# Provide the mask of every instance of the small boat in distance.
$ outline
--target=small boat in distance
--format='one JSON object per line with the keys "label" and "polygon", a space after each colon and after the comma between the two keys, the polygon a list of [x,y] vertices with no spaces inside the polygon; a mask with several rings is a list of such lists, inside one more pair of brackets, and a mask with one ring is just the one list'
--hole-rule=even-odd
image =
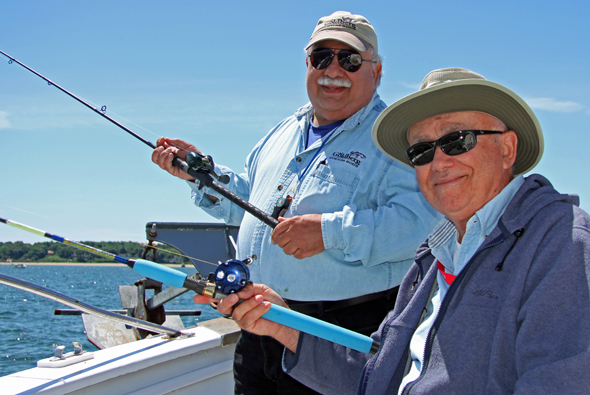
{"label": "small boat in distance", "polygon": [[14,263],[13,266],[13,268],[26,268],[26,265],[23,263]]}

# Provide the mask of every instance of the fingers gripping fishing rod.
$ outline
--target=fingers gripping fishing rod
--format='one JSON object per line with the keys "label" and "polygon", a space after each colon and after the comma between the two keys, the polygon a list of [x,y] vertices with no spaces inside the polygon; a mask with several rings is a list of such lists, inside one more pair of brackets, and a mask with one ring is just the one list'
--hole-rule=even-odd
{"label": "fingers gripping fishing rod", "polygon": [[[188,289],[215,299],[220,299],[230,294],[238,292],[249,283],[249,258],[243,261],[235,260],[229,260],[219,264],[214,273],[210,274],[208,279],[193,279],[183,272],[142,259],[129,259],[77,242],[71,241],[60,236],[52,234],[9,220],[0,218],[0,222],[8,225],[94,254],[112,259],[117,262],[125,264],[142,275],[175,287]],[[369,337],[305,315],[277,305],[271,304],[271,309],[262,316],[269,320],[364,353],[376,352],[380,345]]]}
{"label": "fingers gripping fishing rod", "polygon": [[[214,169],[214,164],[211,156],[206,156],[195,152],[187,154],[187,159],[188,163],[177,156],[173,160],[173,165],[185,172],[200,182],[199,187],[209,187],[220,194],[272,228],[278,226],[278,221],[274,218],[221,185],[217,181],[227,184],[229,181],[229,177],[215,174]],[[155,145],[130,129],[106,114],[106,106],[103,105],[99,110],[81,98],[75,95],[6,53],[0,50],[0,53],[9,59],[9,64],[16,63],[47,82],[50,86],[54,86],[58,89],[93,111],[94,112],[114,124],[153,149],[156,149]]]}

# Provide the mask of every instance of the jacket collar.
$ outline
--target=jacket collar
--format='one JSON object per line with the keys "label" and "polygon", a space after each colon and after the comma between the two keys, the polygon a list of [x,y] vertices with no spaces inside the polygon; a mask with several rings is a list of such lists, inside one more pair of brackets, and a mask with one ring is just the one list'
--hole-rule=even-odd
{"label": "jacket collar", "polygon": [[[504,213],[500,218],[497,225],[486,240],[479,246],[478,251],[492,244],[500,242],[513,233],[526,227],[533,217],[542,209],[553,202],[560,201],[577,206],[579,205],[579,197],[575,195],[559,194],[546,178],[538,174],[534,174],[525,178],[524,182],[510,201]],[[429,265],[430,260],[423,260],[431,254],[431,248],[439,246],[455,233],[456,228],[450,220],[446,217],[441,220],[427,240],[418,248],[415,260]]]}

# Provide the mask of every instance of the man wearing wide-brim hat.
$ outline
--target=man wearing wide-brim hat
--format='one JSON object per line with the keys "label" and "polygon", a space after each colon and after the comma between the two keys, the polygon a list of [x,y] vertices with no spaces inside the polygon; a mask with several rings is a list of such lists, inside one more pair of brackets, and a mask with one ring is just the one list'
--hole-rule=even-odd
{"label": "man wearing wide-brim hat", "polygon": [[[233,316],[244,329],[273,336],[287,347],[282,364],[292,376],[322,393],[399,394],[577,394],[588,393],[590,383],[590,216],[578,207],[579,197],[559,194],[542,175],[522,176],[540,161],[543,150],[543,137],[539,123],[528,105],[512,91],[469,70],[452,68],[433,71],[427,75],[419,91],[396,102],[380,114],[373,128],[373,137],[377,146],[389,156],[415,169],[419,187],[429,202],[445,216],[418,250],[414,264],[402,282],[395,308],[372,337],[382,345],[375,355],[360,353],[258,318],[270,308],[255,294],[263,294],[266,301],[281,303],[264,285],[253,285],[238,295],[250,300],[235,308]],[[219,310],[226,313],[238,298],[234,296],[221,301]]]}

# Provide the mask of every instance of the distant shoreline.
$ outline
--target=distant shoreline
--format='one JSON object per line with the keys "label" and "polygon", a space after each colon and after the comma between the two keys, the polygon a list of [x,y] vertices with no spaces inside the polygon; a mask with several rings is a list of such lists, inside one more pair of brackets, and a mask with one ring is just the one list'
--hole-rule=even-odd
{"label": "distant shoreline", "polygon": [[[0,265],[14,265],[23,264],[27,266],[39,265],[44,266],[97,266],[112,267],[123,266],[123,264],[111,263],[87,263],[73,262],[75,263],[69,262],[0,262]],[[180,264],[163,264],[163,266],[172,267],[178,268],[183,266]],[[192,267],[189,265],[184,265],[187,267]]]}

